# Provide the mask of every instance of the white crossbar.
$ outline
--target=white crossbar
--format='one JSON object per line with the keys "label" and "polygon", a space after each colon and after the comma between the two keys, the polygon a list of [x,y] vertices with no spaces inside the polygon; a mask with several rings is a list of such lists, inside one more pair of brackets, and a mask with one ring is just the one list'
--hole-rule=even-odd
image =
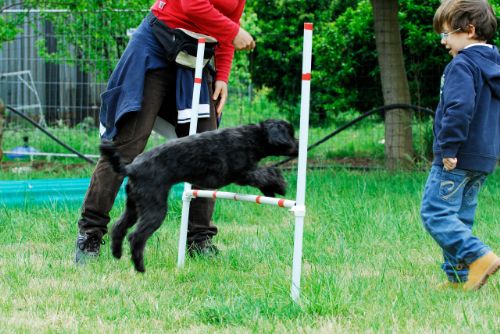
{"label": "white crossbar", "polygon": [[207,190],[191,190],[184,193],[184,196],[191,196],[195,198],[206,198],[223,199],[239,201],[252,202],[259,204],[264,204],[287,208],[291,208],[295,206],[295,201],[291,200],[278,198],[255,195],[241,194],[231,192],[227,192]]}

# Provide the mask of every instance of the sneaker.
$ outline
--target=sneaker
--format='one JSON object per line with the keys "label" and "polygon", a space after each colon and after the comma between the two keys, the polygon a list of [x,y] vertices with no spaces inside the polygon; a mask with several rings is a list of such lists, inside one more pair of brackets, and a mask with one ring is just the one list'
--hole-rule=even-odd
{"label": "sneaker", "polygon": [[188,245],[188,254],[192,257],[198,256],[213,257],[219,254],[219,250],[213,243],[211,238],[207,238],[207,239],[197,242],[193,242]]}
{"label": "sneaker", "polygon": [[499,270],[500,266],[500,258],[492,252],[487,253],[470,264],[469,268],[469,272],[468,281],[464,285],[464,290],[469,291],[477,290],[481,288],[487,281],[488,277],[492,275]]}
{"label": "sneaker", "polygon": [[104,240],[98,235],[94,234],[83,234],[79,233],[76,241],[75,254],[75,264],[81,264],[85,263],[88,258],[95,258],[99,256],[100,246],[104,244]]}

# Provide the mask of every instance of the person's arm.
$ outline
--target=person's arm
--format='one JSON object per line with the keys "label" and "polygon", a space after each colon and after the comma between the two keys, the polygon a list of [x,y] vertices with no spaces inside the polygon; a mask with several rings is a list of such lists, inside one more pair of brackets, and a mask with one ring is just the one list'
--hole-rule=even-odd
{"label": "person's arm", "polygon": [[[208,34],[216,38],[219,42],[215,55],[216,68],[217,69],[214,88],[213,100],[217,101],[217,116],[220,116],[227,100],[228,94],[228,88],[227,84],[229,76],[235,49],[249,49],[255,46],[253,39],[244,29],[240,28],[239,23],[244,7],[245,1],[239,1],[238,6],[231,15],[225,16],[219,11],[207,0],[182,0],[181,4],[187,16],[191,18],[200,28]],[[201,20],[200,17],[207,18]]]}
{"label": "person's arm", "polygon": [[242,28],[240,28],[238,33],[232,43],[234,47],[232,50],[230,59],[228,63],[229,67],[225,69],[223,65],[221,70],[217,70],[217,75],[220,80],[216,79],[214,92],[213,97],[214,101],[219,100],[217,106],[216,112],[218,117],[220,116],[224,107],[225,103],[227,99],[228,93],[227,83],[234,53],[234,49],[239,50],[252,50],[255,46],[255,42],[250,34]]}
{"label": "person's arm", "polygon": [[214,93],[212,97],[215,101],[218,100],[216,112],[218,116],[221,114],[228,96],[228,89],[227,85],[235,49],[240,50],[247,50],[255,48],[255,43],[251,35],[239,26],[239,21],[243,12],[245,1],[239,1],[237,7],[231,14],[226,16],[218,10],[207,0],[181,0],[181,6],[184,12],[194,23],[198,27],[207,34],[216,38],[219,42],[215,54],[216,75],[215,82]]}
{"label": "person's arm", "polygon": [[[245,1],[239,1],[238,6],[231,15],[227,16],[223,14],[217,9],[213,5],[209,0],[180,0],[181,7],[186,16],[202,31],[206,34],[215,38],[222,44],[231,43],[238,33],[239,29],[239,21],[243,11]],[[235,0],[227,0],[231,2]]]}
{"label": "person's arm", "polygon": [[446,73],[442,96],[444,102],[443,109],[443,116],[441,122],[441,128],[437,136],[437,140],[442,152],[443,162],[447,169],[454,169],[457,163],[456,159],[457,153],[462,143],[468,138],[469,126],[474,114],[475,108],[475,92],[474,77],[471,68],[463,63],[457,63],[452,65],[449,71]]}

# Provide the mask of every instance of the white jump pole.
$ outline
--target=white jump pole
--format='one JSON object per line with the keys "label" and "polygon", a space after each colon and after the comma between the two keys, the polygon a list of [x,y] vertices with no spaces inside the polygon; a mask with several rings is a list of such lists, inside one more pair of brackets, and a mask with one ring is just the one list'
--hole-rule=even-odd
{"label": "white jump pole", "polygon": [[[202,78],[203,61],[205,46],[205,39],[203,38],[198,39],[198,44],[196,60],[195,75],[193,92],[189,135],[195,134],[197,130],[198,114],[200,98],[200,93]],[[191,203],[192,196],[188,194],[191,189],[191,184],[185,182],[184,189],[182,214],[178,249],[178,259],[177,266],[181,267],[185,264],[185,259],[187,235],[190,201]]]}
{"label": "white jump pole", "polygon": [[291,297],[296,303],[300,294],[300,283],[302,255],[303,229],[305,213],[306,212],[305,205],[306,177],[308,139],[310,96],[311,64],[312,54],[312,41],[313,23],[304,23],[303,59],[302,70],[301,106],[300,121],[299,144],[296,204],[291,210],[294,212],[295,218],[294,249],[293,257],[292,272]]}

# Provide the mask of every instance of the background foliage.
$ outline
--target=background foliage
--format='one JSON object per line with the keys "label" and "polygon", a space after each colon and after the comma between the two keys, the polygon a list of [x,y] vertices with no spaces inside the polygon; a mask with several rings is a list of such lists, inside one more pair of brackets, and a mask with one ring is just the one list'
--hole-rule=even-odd
{"label": "background foliage", "polygon": [[[313,125],[328,124],[339,118],[340,113],[365,111],[383,104],[382,99],[373,28],[373,16],[369,0],[310,0],[305,2],[297,0],[248,0],[241,24],[253,34],[257,42],[255,52],[236,52],[230,84],[233,96],[240,100],[254,88],[259,92],[265,92],[291,120],[298,118],[298,105],[300,94],[300,82],[303,21],[315,22],[312,91],[311,108]],[[42,14],[53,23],[55,36],[73,36],[58,42],[57,51],[48,51],[46,40],[41,39],[38,45],[40,54],[50,61],[73,58],[73,63],[86,58],[79,66],[106,79],[126,46],[127,40],[124,36],[127,29],[138,25],[150,6],[142,1],[106,0],[82,1],[67,0],[63,1],[24,1],[24,7],[70,9],[70,15],[64,16],[47,13]],[[400,22],[405,61],[413,104],[434,108],[437,103],[439,79],[444,67],[450,58],[440,45],[438,36],[432,29],[432,18],[440,0],[400,0]],[[19,31],[19,25],[25,18],[25,14],[8,17],[0,16],[0,42],[13,39]],[[500,0],[489,0],[499,14]],[[0,8],[5,8],[5,1],[0,1]],[[73,53],[77,57],[68,57],[68,53]],[[498,45],[499,39],[498,34],[494,41]],[[117,8],[128,12],[116,12]]]}
{"label": "background foliage", "polygon": [[[257,22],[265,33],[257,37],[259,46],[255,58],[254,82],[260,87],[265,86],[274,88],[270,98],[289,105],[296,105],[300,92],[300,85],[297,79],[300,75],[301,29],[301,23],[308,20],[315,23],[313,70],[311,109],[314,113],[313,122],[324,124],[329,123],[341,113],[352,110],[366,111],[377,106],[383,105],[373,27],[373,15],[369,0],[334,1],[308,1],[306,5],[300,1],[278,1],[252,0],[247,3],[256,9],[259,20]],[[400,5],[400,24],[406,68],[411,91],[412,103],[426,107],[433,108],[437,105],[440,76],[444,67],[449,60],[449,56],[440,45],[439,37],[432,29],[432,21],[434,13],[439,4],[439,0],[401,0]],[[500,1],[491,0],[497,12]],[[498,35],[494,42],[499,43]]]}

